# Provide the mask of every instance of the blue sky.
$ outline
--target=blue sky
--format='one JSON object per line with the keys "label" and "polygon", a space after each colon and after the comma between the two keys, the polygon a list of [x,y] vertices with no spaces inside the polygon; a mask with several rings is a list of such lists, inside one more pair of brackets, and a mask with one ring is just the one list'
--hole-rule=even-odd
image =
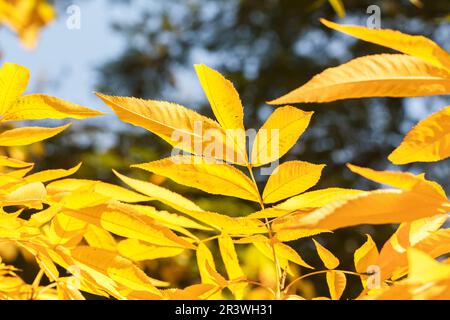
{"label": "blue sky", "polygon": [[8,61],[23,65],[30,69],[31,79],[27,92],[40,92],[57,96],[64,99],[100,110],[107,111],[106,107],[92,94],[96,80],[96,68],[103,62],[119,54],[123,47],[123,43],[110,28],[113,12],[108,8],[107,1],[103,0],[95,1],[82,1],[80,5],[81,13],[81,28],[77,30],[71,30],[65,25],[69,15],[63,8],[58,8],[58,19],[42,30],[37,47],[31,51],[24,48],[13,33],[3,27],[0,31],[0,47],[2,51],[2,62]]}

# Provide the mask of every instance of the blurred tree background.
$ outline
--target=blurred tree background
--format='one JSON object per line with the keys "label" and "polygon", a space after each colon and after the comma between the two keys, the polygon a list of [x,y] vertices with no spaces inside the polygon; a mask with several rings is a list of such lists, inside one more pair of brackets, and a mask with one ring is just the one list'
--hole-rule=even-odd
{"label": "blurred tree background", "polygon": [[[110,0],[110,5],[134,12],[131,18],[117,20],[111,27],[111,31],[123,37],[126,47],[120,55],[98,66],[97,90],[109,94],[173,101],[211,116],[211,110],[199,88],[193,67],[193,63],[205,63],[219,71],[233,82],[241,96],[246,111],[245,128],[259,128],[274,108],[264,103],[299,86],[328,67],[338,65],[355,57],[390,51],[380,47],[356,40],[328,29],[319,23],[319,17],[346,23],[365,25],[369,16],[367,9],[371,4],[381,7],[381,26],[409,33],[426,35],[448,49],[450,32],[447,18],[450,7],[449,0],[420,1],[396,0],[344,0],[346,18],[341,20],[326,0],[163,0]],[[350,173],[344,165],[348,162],[376,169],[392,169],[386,158],[416,121],[436,109],[450,104],[448,96],[412,99],[359,99],[322,104],[297,105],[300,109],[316,111],[309,128],[289,154],[281,160],[297,159],[327,165],[320,182],[315,188],[332,187],[372,188],[376,186]],[[130,164],[146,162],[167,156],[170,152],[169,146],[151,133],[129,126],[112,137],[103,126],[82,126],[46,142],[47,153],[35,159],[41,167],[65,167],[83,160],[84,166],[76,176],[118,183],[110,169],[142,178],[159,180],[144,173],[129,169]],[[379,244],[391,235],[392,226],[360,227],[343,229],[321,237],[323,243],[344,260],[339,268],[353,270],[353,251],[365,241],[364,233],[370,233]],[[224,197],[213,197],[166,181],[162,183],[198,202],[203,208],[233,215],[244,215],[257,209],[246,202]],[[448,188],[450,184],[450,160],[435,165],[419,164],[394,169],[424,172]],[[310,239],[298,241],[296,246],[307,261],[320,266]],[[360,283],[352,278],[344,297],[353,297]],[[190,283],[189,274],[180,274],[178,283],[182,285]],[[101,139],[110,139],[108,148],[98,148]],[[154,269],[164,277],[165,261]],[[319,286],[314,289],[326,295],[326,286]],[[68,1],[56,1],[57,8]],[[262,188],[266,177],[259,177]]]}

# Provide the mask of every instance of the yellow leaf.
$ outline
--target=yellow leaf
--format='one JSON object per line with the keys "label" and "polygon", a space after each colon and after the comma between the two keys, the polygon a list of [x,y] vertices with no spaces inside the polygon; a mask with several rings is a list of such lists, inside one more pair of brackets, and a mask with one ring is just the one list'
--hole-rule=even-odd
{"label": "yellow leaf", "polygon": [[[294,263],[307,268],[314,269],[314,268],[304,261],[302,257],[293,249],[289,246],[281,242],[279,242],[274,239],[273,244],[275,250],[275,254],[279,263],[282,268],[287,270],[290,274],[288,262],[290,261]],[[251,241],[256,248],[266,257],[273,261],[273,251],[271,243],[271,240],[266,237],[261,235],[258,235],[253,237]]]}
{"label": "yellow leaf", "polygon": [[22,66],[12,63],[5,63],[0,70],[0,115],[3,116],[11,106],[18,97],[20,97],[25,90],[27,86],[29,79],[29,73],[28,69]]}
{"label": "yellow leaf", "polygon": [[59,213],[52,219],[50,227],[46,235],[50,243],[55,246],[62,245],[68,248],[74,247],[79,244],[82,240],[87,227],[87,223],[81,220],[75,218],[65,214]]}
{"label": "yellow leaf", "polygon": [[22,178],[29,172],[33,169],[33,166],[31,166],[23,169],[15,170],[11,171],[6,174],[7,176],[21,179]]}
{"label": "yellow leaf", "polygon": [[438,230],[444,223],[447,219],[447,214],[443,214],[417,220],[407,223],[402,223],[388,241],[386,241],[381,250],[376,265],[380,266],[381,280],[404,275],[407,270],[407,259],[406,252],[408,248],[415,247],[435,257],[437,257],[450,251],[450,234],[449,229],[444,229]]}
{"label": "yellow leaf", "polygon": [[115,185],[99,181],[79,179],[65,179],[61,180],[55,181],[47,185],[47,189],[50,194],[62,193],[70,191],[74,191],[81,188],[85,187],[92,186],[93,192],[119,201],[132,203],[139,202],[144,202],[150,200],[150,197],[145,196]]}
{"label": "yellow leaf", "polygon": [[445,201],[446,197],[445,192],[440,185],[435,182],[426,180],[423,174],[417,176],[407,172],[383,171],[377,171],[372,169],[355,166],[356,165],[347,164],[347,166],[351,171],[360,175],[370,180],[383,184],[389,185],[403,190],[420,192],[426,195],[433,197],[441,198]]}
{"label": "yellow leaf", "polygon": [[84,234],[84,237],[89,246],[104,249],[111,251],[116,251],[116,245],[117,247],[116,241],[112,235],[107,231],[103,229],[92,224],[89,224]]}
{"label": "yellow leaf", "polygon": [[210,104],[216,118],[221,126],[226,129],[226,133],[236,146],[239,156],[243,158],[237,163],[248,162],[246,148],[245,129],[243,123],[244,113],[242,104],[240,100],[239,95],[231,82],[224,78],[221,74],[205,65],[201,64],[202,65],[194,65],[201,84]]}
{"label": "yellow leaf", "polygon": [[389,160],[395,164],[407,164],[413,162],[432,162],[442,160],[450,157],[450,105],[442,110],[435,113],[420,122],[410,131],[408,133],[401,144],[388,156]]}
{"label": "yellow leaf", "polygon": [[407,253],[408,257],[409,271],[408,278],[408,282],[413,283],[418,283],[423,284],[450,278],[450,266],[438,262],[428,255],[417,249],[410,248]]}
{"label": "yellow leaf", "polygon": [[125,183],[137,191],[142,193],[167,205],[173,208],[182,212],[186,212],[204,211],[194,203],[188,199],[170,190],[151,183],[130,178],[123,175],[113,170],[116,176],[118,177]]}
{"label": "yellow leaf", "polygon": [[32,215],[30,218],[27,222],[28,225],[33,226],[39,227],[49,222],[60,210],[61,206],[58,204],[54,205],[52,205],[46,209]]}
{"label": "yellow leaf", "polygon": [[133,207],[143,214],[162,223],[167,226],[179,226],[185,228],[189,228],[203,230],[211,230],[211,228],[207,227],[192,220],[186,217],[165,211],[157,210],[153,207],[149,206],[137,205],[133,205]]}
{"label": "yellow leaf", "polygon": [[94,191],[94,185],[90,185],[88,186],[82,187],[71,192],[67,194],[58,201],[64,208],[77,210],[78,209],[93,207],[103,204],[111,200],[109,197],[105,196]]}
{"label": "yellow leaf", "polygon": [[406,222],[446,212],[445,206],[448,206],[448,201],[432,197],[429,197],[419,192],[395,190],[387,189],[361,193],[345,200],[338,200],[303,216],[297,218],[297,223],[292,222],[290,226],[284,228],[289,229],[305,228],[335,230],[335,229],[363,224],[382,224]]}
{"label": "yellow leaf", "polygon": [[256,218],[268,218],[279,217],[288,214],[297,210],[304,210],[314,208],[318,208],[334,201],[348,197],[364,192],[360,190],[336,188],[328,188],[307,192],[293,197],[281,203],[269,208],[251,214],[247,217]]}
{"label": "yellow leaf", "polygon": [[259,202],[259,193],[255,186],[249,178],[237,169],[223,162],[214,162],[210,160],[194,156],[175,156],[144,164],[135,165],[131,166],[142,169],[167,177],[181,184],[199,189],[212,194],[232,196],[252,201]]}
{"label": "yellow leaf", "polygon": [[5,156],[0,156],[0,167],[5,166],[3,167],[18,168],[23,168],[33,166],[33,164],[32,163],[28,163],[17,159],[9,158]]}
{"label": "yellow leaf", "polygon": [[135,239],[127,239],[119,242],[117,246],[118,252],[123,256],[131,260],[136,261],[141,261],[172,257],[176,256],[182,253],[184,250],[183,248],[165,247],[152,245]]}
{"label": "yellow leaf", "polygon": [[330,293],[330,296],[332,300],[339,300],[343,293],[345,289],[346,285],[346,277],[344,273],[339,271],[328,271],[326,274],[326,278]]}
{"label": "yellow leaf", "polygon": [[290,106],[286,106],[275,109],[258,132],[253,142],[251,157],[251,164],[256,167],[264,165],[278,159],[288,152],[291,149],[308,126],[313,113],[314,112],[306,112]]}
{"label": "yellow leaf", "polygon": [[0,204],[3,206],[12,206],[21,205],[26,206],[30,208],[42,209],[42,203],[45,199],[46,195],[46,190],[43,184],[39,182],[34,182],[21,186],[8,194],[4,195],[0,195]]}
{"label": "yellow leaf", "polygon": [[47,182],[53,180],[59,179],[73,174],[78,171],[78,170],[81,166],[81,163],[76,166],[72,168],[67,170],[63,169],[47,170],[43,171],[30,175],[29,175],[24,179],[28,182]]}
{"label": "yellow leaf", "polygon": [[3,0],[0,4],[0,22],[7,25],[8,27],[18,35],[23,45],[28,48],[34,48],[37,42],[38,34],[41,28],[45,26],[55,18],[55,11],[51,5],[45,0],[15,0],[5,1]]}
{"label": "yellow leaf", "polygon": [[231,235],[251,235],[257,233],[266,233],[267,229],[266,225],[262,222],[256,219],[251,219],[244,217],[232,217],[212,212],[185,211],[186,214],[199,221],[215,228],[221,232]]}
{"label": "yellow leaf", "polygon": [[107,250],[85,246],[79,246],[71,251],[71,255],[77,262],[81,263],[80,267],[83,268],[84,265],[97,271],[104,275],[106,275],[115,281],[131,289],[139,291],[146,291],[156,295],[160,295],[159,290],[155,288],[150,278],[146,276],[144,272],[138,268],[129,260],[120,256],[113,252]]}
{"label": "yellow leaf", "polygon": [[[222,234],[218,239],[219,247],[223,262],[228,275],[229,280],[235,280],[240,278],[245,279],[245,276],[239,264],[238,256],[237,255],[233,241],[228,235]],[[230,285],[230,289],[238,300],[243,298],[246,283],[239,283],[231,286]]]}
{"label": "yellow leaf", "polygon": [[201,279],[202,284],[213,284],[217,285],[224,288],[227,284],[226,280],[219,274],[216,270],[214,259],[212,254],[208,247],[204,243],[200,243],[197,248],[196,255],[197,259],[197,263]]}
{"label": "yellow leaf", "polygon": [[379,30],[360,26],[346,25],[340,25],[321,18],[321,22],[329,28],[339,31],[368,42],[387,47],[421,59],[426,62],[440,68],[445,68],[450,71],[450,55],[433,41],[423,36],[417,36],[405,34],[397,31],[386,29]]}
{"label": "yellow leaf", "polygon": [[167,297],[172,300],[197,300],[208,297],[216,288],[216,286],[211,284],[196,284],[183,289],[168,289],[162,291],[163,295]]}
{"label": "yellow leaf", "polygon": [[300,161],[289,161],[283,163],[275,169],[275,170],[269,178],[263,193],[263,197],[264,203],[270,203],[277,202],[303,192],[316,184],[320,178],[321,173],[325,165],[317,165]]}
{"label": "yellow leaf", "polygon": [[145,100],[129,97],[119,97],[109,96],[97,93],[97,96],[101,98],[118,116],[123,121],[138,126],[142,127],[157,135],[170,144],[177,148],[200,156],[211,157],[232,162],[238,161],[233,159],[235,150],[233,145],[227,145],[227,140],[225,132],[218,123],[191,110],[179,105],[167,102],[150,100]]}
{"label": "yellow leaf", "polygon": [[335,269],[339,264],[340,263],[338,259],[327,249],[320,244],[320,243],[313,239],[317,252],[322,261],[327,269]]}
{"label": "yellow leaf", "polygon": [[103,228],[108,231],[120,236],[135,239],[143,240],[156,245],[180,248],[194,248],[191,244],[179,237],[167,228],[154,224],[152,220],[141,215],[133,208],[119,203],[110,203],[105,205],[77,210],[65,210],[64,213],[76,218]]}
{"label": "yellow leaf", "polygon": [[234,245],[232,239],[228,235],[222,234],[218,239],[219,246],[223,261],[228,274],[230,281],[241,277],[244,275],[240,266]]}
{"label": "yellow leaf", "polygon": [[308,83],[277,99],[270,102],[272,104],[279,104],[309,102],[329,102],[344,99],[374,97],[409,97],[450,94],[450,73],[431,65],[416,57],[398,54],[381,54],[357,58],[340,66],[328,69],[312,78]]}
{"label": "yellow leaf", "polygon": [[21,97],[27,86],[29,79],[29,72],[27,68],[11,63],[5,63],[0,70],[0,103],[0,122],[15,120],[30,120],[45,119],[49,118],[54,119],[60,119],[68,117],[78,119],[96,116],[102,113],[54,97],[41,94],[32,94]]}
{"label": "yellow leaf", "polygon": [[27,145],[47,139],[52,137],[58,134],[70,126],[70,124],[59,127],[52,128],[38,127],[26,127],[13,129],[5,131],[0,134],[0,146],[20,146]]}
{"label": "yellow leaf", "polygon": [[[282,228],[276,231],[276,233],[275,238],[279,241],[284,242],[293,241],[302,238],[310,237],[318,234],[332,232],[324,229],[284,229]],[[275,227],[274,230],[276,230]]]}
{"label": "yellow leaf", "polygon": [[60,278],[58,282],[57,283],[58,299],[63,300],[85,300],[84,296],[83,296],[79,290],[72,285],[71,285],[70,281],[76,281],[72,278],[67,279]]}
{"label": "yellow leaf", "polygon": [[83,119],[101,115],[104,113],[94,110],[50,96],[41,94],[29,94],[31,95],[26,95],[17,99],[10,108],[3,116],[2,121],[38,120],[41,119],[62,119],[66,118]]}
{"label": "yellow leaf", "polygon": [[367,273],[368,267],[377,263],[378,255],[379,255],[377,247],[370,235],[367,235],[367,241],[360,247],[354,252],[354,258],[355,270],[359,273]]}

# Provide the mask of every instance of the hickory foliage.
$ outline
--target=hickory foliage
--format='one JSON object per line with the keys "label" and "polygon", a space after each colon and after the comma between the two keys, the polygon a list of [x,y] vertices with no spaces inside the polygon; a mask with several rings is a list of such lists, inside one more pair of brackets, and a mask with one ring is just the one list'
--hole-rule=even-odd
{"label": "hickory foliage", "polygon": [[[135,179],[114,171],[119,181],[130,188],[103,182],[68,178],[80,167],[33,172],[33,164],[5,156],[0,157],[0,241],[32,254],[40,270],[32,284],[21,279],[19,270],[0,261],[0,299],[84,299],[84,293],[120,299],[192,299],[233,298],[304,299],[298,289],[302,282],[323,273],[330,295],[316,299],[341,299],[348,276],[360,278],[363,289],[356,299],[450,299],[450,260],[435,260],[450,252],[450,232],[444,226],[450,206],[447,196],[439,184],[420,175],[397,171],[379,171],[347,164],[351,172],[390,187],[371,191],[335,188],[307,191],[318,183],[324,165],[297,160],[280,163],[268,178],[263,190],[258,189],[254,172],[260,167],[276,161],[290,150],[307,128],[313,114],[289,105],[294,103],[327,102],[343,99],[380,96],[407,97],[450,93],[450,55],[431,40],[390,30],[374,30],[357,26],[344,26],[322,20],[326,26],[364,40],[397,50],[402,53],[366,56],[324,71],[299,88],[269,103],[279,105],[256,134],[252,147],[248,148],[244,131],[244,108],[234,86],[218,72],[204,65],[194,66],[216,121],[175,103],[96,94],[124,122],[147,129],[183,152],[164,159],[132,166],[214,195],[236,197],[258,204],[259,210],[242,218],[204,210],[190,199],[152,182]],[[96,111],[42,94],[23,95],[29,76],[26,68],[7,62],[0,71],[0,121],[74,118],[81,119],[101,115]],[[450,106],[422,121],[408,133],[403,142],[388,158],[395,164],[441,160],[450,156]],[[354,254],[354,270],[343,270],[337,257],[313,237],[319,234],[361,224],[383,224],[399,223],[397,230],[379,251],[371,236]],[[196,257],[199,283],[183,288],[177,288],[143,271],[142,262],[177,257],[187,252]],[[0,146],[7,147],[29,144],[49,138],[66,129],[67,125],[54,128],[29,127],[6,130],[0,134]],[[241,254],[248,247],[254,247],[252,259],[270,265],[269,280],[264,282],[246,272],[249,260]],[[291,246],[293,240],[312,238],[322,265],[313,265]],[[209,130],[213,132],[216,149],[212,149],[202,133]],[[269,133],[276,132],[277,143],[274,148]],[[26,220],[22,213],[31,209],[34,213]],[[44,276],[49,280],[49,285],[41,284]],[[158,203],[164,204],[168,211],[159,209]]]}

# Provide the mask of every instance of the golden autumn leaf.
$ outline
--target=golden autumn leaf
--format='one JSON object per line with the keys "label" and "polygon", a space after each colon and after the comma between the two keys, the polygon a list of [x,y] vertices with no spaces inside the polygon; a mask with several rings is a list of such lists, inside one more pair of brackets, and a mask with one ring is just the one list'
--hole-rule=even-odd
{"label": "golden autumn leaf", "polygon": [[328,188],[306,192],[302,194],[292,197],[281,203],[257,212],[251,214],[247,217],[256,218],[271,218],[283,216],[298,210],[307,210],[313,208],[318,208],[337,200],[355,195],[364,192],[360,190],[337,188]]}
{"label": "golden autumn leaf", "polygon": [[[225,234],[223,234],[218,238],[218,242],[220,251],[224,265],[228,275],[229,280],[245,279],[246,277],[243,272],[239,262],[235,247],[232,238]],[[242,299],[244,295],[244,291],[247,284],[243,282],[244,283],[233,284],[229,286],[230,290],[235,294],[236,299]]]}
{"label": "golden autumn leaf", "polygon": [[0,23],[5,24],[17,34],[25,47],[29,48],[33,48],[36,46],[38,35],[41,29],[55,19],[55,9],[45,0],[0,0]]}
{"label": "golden autumn leaf", "polygon": [[[281,242],[273,241],[273,249],[272,247],[270,238],[261,235],[257,235],[249,238],[248,242],[253,244],[261,253],[272,261],[274,261],[274,257],[273,252],[274,251],[279,264],[281,268],[285,269],[289,273],[291,273],[289,267],[289,262],[292,262],[296,264],[307,268],[314,269],[314,268],[304,261],[302,257],[292,248],[286,244]],[[247,241],[241,242],[246,243]]]}
{"label": "golden autumn leaf", "polygon": [[202,284],[212,284],[217,285],[220,287],[224,287],[227,285],[227,281],[217,272],[214,259],[212,254],[210,250],[204,243],[200,243],[196,251],[197,263],[201,279]]}
{"label": "golden autumn leaf", "polygon": [[47,185],[47,189],[49,193],[53,195],[64,194],[64,193],[74,191],[81,188],[91,187],[93,192],[119,201],[131,203],[148,201],[150,198],[119,186],[118,186],[100,181],[89,180],[83,179],[63,179],[61,180],[53,181]]}
{"label": "golden autumn leaf", "polygon": [[43,184],[39,182],[32,182],[19,187],[9,193],[5,195],[0,194],[0,205],[5,206],[20,206],[22,205],[27,207],[41,209],[42,207],[42,203],[45,199],[47,193],[45,188]]}
{"label": "golden autumn leaf", "polygon": [[300,161],[289,161],[283,163],[276,168],[268,180],[263,193],[263,199],[264,203],[271,203],[279,201],[301,193],[315,185],[320,178],[321,172],[325,165],[317,165]]}
{"label": "golden autumn leaf", "polygon": [[378,54],[357,58],[337,67],[330,68],[315,76],[306,84],[279,98],[268,103],[279,104],[310,102],[328,102],[345,99],[373,97],[409,97],[450,94],[450,73],[425,62],[418,58],[406,55],[396,54]]}
{"label": "golden autumn leaf", "polygon": [[446,212],[449,203],[441,198],[430,197],[420,192],[387,189],[365,192],[343,200],[338,200],[297,218],[290,226],[283,227],[286,229],[303,229],[307,228],[332,230],[362,224],[382,224],[406,222]]}
{"label": "golden autumn leaf", "polygon": [[76,173],[81,166],[81,163],[70,169],[64,170],[66,169],[57,169],[41,171],[30,175],[26,176],[25,180],[28,182],[47,182],[52,180],[56,180],[73,174]]}
{"label": "golden autumn leaf", "polygon": [[317,241],[313,239],[317,252],[320,258],[324,264],[327,269],[335,269],[339,264],[340,263],[338,259],[327,249],[318,242]]}
{"label": "golden autumn leaf", "polygon": [[410,265],[408,277],[408,282],[421,284],[450,278],[450,266],[438,262],[428,255],[417,249],[410,248],[407,253],[409,265]]}
{"label": "golden autumn leaf", "polygon": [[20,168],[23,168],[33,166],[33,163],[30,163],[26,162],[16,159],[11,158],[4,156],[0,156],[0,167]]}
{"label": "golden autumn leaf", "polygon": [[308,126],[313,112],[306,112],[290,106],[285,106],[276,109],[269,117],[258,132],[253,142],[251,157],[251,164],[256,167],[264,165],[280,158],[291,149]]}
{"label": "golden autumn leaf", "polygon": [[13,63],[5,63],[0,70],[0,95],[2,98],[0,101],[0,121],[23,120],[54,119],[72,118],[77,119],[82,119],[100,115],[103,113],[50,96],[41,94],[33,94],[22,96],[27,86],[29,78],[29,72],[27,68]]}
{"label": "golden autumn leaf", "polygon": [[367,273],[368,268],[372,265],[375,265],[377,261],[379,255],[377,247],[370,235],[367,235],[367,239],[365,243],[354,252],[354,258],[355,270],[359,273]]}
{"label": "golden autumn leaf", "polygon": [[341,297],[346,287],[346,278],[345,273],[344,273],[340,271],[336,271],[332,270],[334,271],[328,271],[326,274],[326,278],[330,294],[331,299],[334,300],[339,300]]}
{"label": "golden autumn leaf", "polygon": [[88,224],[86,230],[83,235],[85,239],[89,246],[107,250],[112,251],[117,251],[117,244],[115,238],[107,231],[99,227],[92,224]]}
{"label": "golden autumn leaf", "polygon": [[244,164],[244,160],[238,157],[233,145],[227,144],[227,137],[225,131],[217,122],[180,105],[168,102],[151,100],[145,100],[129,97],[108,96],[100,93],[96,93],[98,97],[114,111],[122,121],[137,126],[142,127],[157,135],[174,147],[187,152],[200,156],[210,157],[235,163]]}
{"label": "golden autumn leaf", "polygon": [[111,279],[132,289],[140,291],[147,291],[156,295],[160,295],[159,290],[155,288],[150,278],[146,276],[144,272],[138,268],[129,260],[120,256],[113,252],[107,250],[85,246],[79,246],[71,251],[71,256],[79,263],[78,266],[82,269],[89,268],[101,273],[108,275]]}
{"label": "golden autumn leaf", "polygon": [[133,261],[138,261],[151,260],[176,256],[182,253],[185,250],[182,248],[170,247],[158,246],[143,242],[136,239],[127,239],[119,242],[117,248],[118,252],[123,256]]}
{"label": "golden autumn leaf", "polygon": [[194,65],[199,79],[205,93],[209,101],[214,114],[220,125],[225,129],[228,136],[233,142],[238,153],[244,162],[248,162],[248,158],[246,149],[245,130],[243,122],[244,116],[244,110],[239,95],[231,82],[226,79],[218,72],[204,65]]}
{"label": "golden autumn leaf", "polygon": [[208,193],[232,196],[252,201],[259,202],[259,193],[250,179],[239,170],[225,163],[193,156],[174,156],[169,158],[143,164],[135,165],[131,167],[136,167],[171,179],[178,183],[199,189]]}
{"label": "golden autumn leaf", "polygon": [[324,19],[319,20],[325,25],[330,28],[344,33],[362,40],[366,41],[392,49],[402,52],[402,53],[417,57],[428,63],[440,68],[446,69],[450,71],[450,54],[448,53],[433,41],[423,36],[410,35],[402,33],[398,31],[386,29],[372,29],[367,27],[351,25],[340,25]]}
{"label": "golden autumn leaf", "polygon": [[212,292],[216,289],[216,286],[211,284],[197,284],[181,289],[170,289],[162,290],[162,294],[168,298],[174,300],[196,300],[203,299],[210,296]]}
{"label": "golden autumn leaf", "polygon": [[126,184],[137,191],[163,203],[173,208],[182,212],[199,212],[204,211],[200,207],[190,200],[177,193],[165,188],[146,181],[142,181],[127,177],[113,170],[116,176],[120,179]]}
{"label": "golden autumn leaf", "polygon": [[438,215],[432,217],[421,219],[408,223],[402,223],[388,241],[383,245],[376,263],[379,267],[381,280],[401,277],[406,273],[408,264],[407,259],[407,249],[412,248],[418,249],[430,255],[435,258],[450,252],[450,234],[448,229],[439,229],[447,219],[447,215]]}
{"label": "golden autumn leaf", "polygon": [[22,146],[27,145],[47,139],[52,137],[58,134],[63,131],[71,125],[69,124],[63,126],[51,128],[41,127],[25,127],[7,130],[0,133],[0,146]]}
{"label": "golden autumn leaf", "polygon": [[385,171],[378,171],[368,168],[359,167],[348,163],[347,166],[351,171],[360,175],[370,180],[404,190],[410,191],[412,190],[434,197],[446,200],[446,194],[442,187],[436,182],[427,180],[423,174],[415,175],[407,172]]}
{"label": "golden autumn leaf", "polygon": [[72,209],[64,209],[64,213],[78,219],[102,228],[119,236],[146,241],[151,244],[179,248],[194,248],[191,244],[181,238],[167,228],[156,224],[152,220],[141,215],[133,208],[124,204],[116,203],[110,203],[106,205],[94,206],[88,208],[84,208],[76,210]]}
{"label": "golden autumn leaf", "polygon": [[431,115],[418,123],[405,137],[401,144],[389,155],[388,159],[395,164],[399,165],[414,162],[430,162],[439,161],[450,157],[450,106],[449,106]]}

